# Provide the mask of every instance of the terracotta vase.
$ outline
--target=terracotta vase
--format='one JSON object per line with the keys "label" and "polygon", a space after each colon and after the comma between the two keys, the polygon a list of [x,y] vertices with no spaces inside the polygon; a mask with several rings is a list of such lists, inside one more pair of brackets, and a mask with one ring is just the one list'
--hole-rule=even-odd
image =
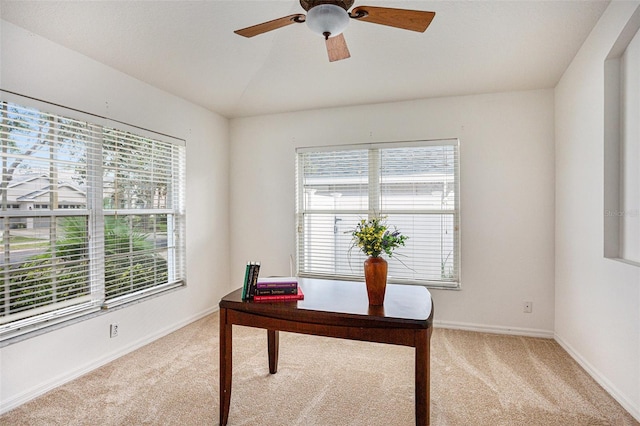
{"label": "terracotta vase", "polygon": [[370,257],[364,261],[364,269],[367,292],[370,305],[375,306],[383,305],[386,287],[387,273],[388,265],[386,260],[380,257]]}

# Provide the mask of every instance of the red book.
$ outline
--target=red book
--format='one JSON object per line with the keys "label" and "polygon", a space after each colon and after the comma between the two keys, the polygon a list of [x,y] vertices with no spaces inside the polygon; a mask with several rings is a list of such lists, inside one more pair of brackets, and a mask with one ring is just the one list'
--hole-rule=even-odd
{"label": "red book", "polygon": [[302,300],[304,299],[304,295],[301,288],[299,286],[297,294],[292,294],[270,295],[255,295],[252,299],[256,302],[282,302]]}

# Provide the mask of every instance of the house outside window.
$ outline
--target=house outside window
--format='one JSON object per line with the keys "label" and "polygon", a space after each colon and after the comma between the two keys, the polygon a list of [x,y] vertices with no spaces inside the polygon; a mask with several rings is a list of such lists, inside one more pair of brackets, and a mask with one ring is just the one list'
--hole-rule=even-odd
{"label": "house outside window", "polygon": [[185,217],[184,210],[185,172],[185,147],[183,141],[86,114],[4,93],[0,105],[1,178],[0,185],[0,341],[51,325],[172,289],[185,283]]}
{"label": "house outside window", "polygon": [[354,280],[363,278],[363,262],[366,258],[357,248],[351,249],[351,232],[359,221],[375,215],[386,217],[387,223],[409,237],[405,247],[399,247],[389,261],[388,282],[418,284],[444,288],[458,288],[460,283],[459,202],[459,140],[416,141],[297,149],[296,173],[297,211],[297,269],[300,276]]}

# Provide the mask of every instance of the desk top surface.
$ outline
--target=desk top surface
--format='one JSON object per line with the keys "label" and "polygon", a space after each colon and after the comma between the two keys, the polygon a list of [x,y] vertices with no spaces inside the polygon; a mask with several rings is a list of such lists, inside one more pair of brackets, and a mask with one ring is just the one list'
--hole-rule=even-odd
{"label": "desk top surface", "polygon": [[431,325],[433,310],[431,295],[425,287],[416,285],[387,284],[384,305],[377,307],[369,306],[364,282],[343,281],[300,278],[298,282],[304,294],[304,300],[284,302],[265,302],[243,301],[241,297],[241,289],[231,292],[220,300],[220,307],[266,316],[301,320],[316,316],[322,317],[324,315],[346,319],[377,322],[389,325],[393,323],[423,328]]}

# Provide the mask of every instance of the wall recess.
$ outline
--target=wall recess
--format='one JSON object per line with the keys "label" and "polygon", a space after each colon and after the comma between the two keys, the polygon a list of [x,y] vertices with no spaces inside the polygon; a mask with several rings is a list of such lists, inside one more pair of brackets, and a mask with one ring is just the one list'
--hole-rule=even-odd
{"label": "wall recess", "polygon": [[629,21],[611,50],[604,64],[604,91],[605,95],[604,118],[604,252],[605,257],[640,266],[640,30],[640,6]]}

